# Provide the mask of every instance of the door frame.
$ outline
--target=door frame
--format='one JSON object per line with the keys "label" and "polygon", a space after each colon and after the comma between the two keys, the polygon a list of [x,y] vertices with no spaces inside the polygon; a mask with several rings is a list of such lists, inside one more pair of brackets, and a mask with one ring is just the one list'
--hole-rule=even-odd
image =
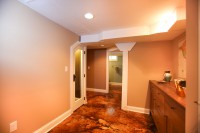
{"label": "door frame", "polygon": [[[199,69],[200,65],[200,60],[198,63],[198,101],[197,99],[198,107],[198,131],[200,131],[200,67]],[[199,24],[200,20],[200,1],[198,1],[198,38],[200,37],[200,22]],[[198,39],[198,54],[198,59],[200,59],[200,39]]]}
{"label": "door frame", "polygon": [[[79,41],[75,42],[70,48],[70,109],[73,113],[74,110],[76,110],[75,105],[75,91],[73,78],[74,70],[74,50],[78,48],[77,47],[81,46],[81,44]],[[81,79],[82,81],[82,87],[83,91],[82,89],[83,93],[82,92],[83,96],[83,103],[84,105],[86,98],[85,100],[86,94],[86,87],[85,89],[86,84],[85,86],[86,80],[86,76],[84,77],[83,75]],[[85,57],[86,57],[84,53],[82,57],[83,64],[81,69],[83,70],[81,74],[82,75],[86,74],[85,73],[86,64],[85,59],[86,61]],[[82,46],[83,47],[83,51],[85,51],[85,47]]]}
{"label": "door frame", "polygon": [[[128,56],[125,56],[124,54],[125,52],[123,51],[119,51],[122,52],[122,59],[123,57],[122,65],[122,92],[121,96],[122,94],[121,98],[122,96],[121,101],[121,109],[126,110],[127,110],[127,79],[124,77],[128,76],[123,74],[124,72],[125,74],[124,69],[125,71],[124,67],[128,66],[128,64],[126,64],[124,60],[128,60]],[[108,49],[107,52],[107,69],[106,74],[107,72],[106,76],[107,80],[107,86],[109,86],[109,52],[113,52],[119,50],[118,48],[110,48],[112,49]]]}
{"label": "door frame", "polygon": [[[109,78],[109,58],[110,54],[110,53],[114,53],[119,54],[120,53],[123,59],[123,52],[121,51],[117,51],[117,52],[115,51],[119,49],[114,49],[116,50],[112,51],[110,49],[108,50],[107,51],[107,63],[108,61],[107,66],[107,70],[108,72],[105,73],[107,73],[108,81],[108,87],[110,82],[109,81],[110,76]],[[121,83],[113,82],[118,85],[122,85],[122,83]],[[122,67],[123,65],[123,60],[122,62]],[[122,69],[123,71],[123,66]],[[112,50],[113,50],[113,49],[112,48]]]}

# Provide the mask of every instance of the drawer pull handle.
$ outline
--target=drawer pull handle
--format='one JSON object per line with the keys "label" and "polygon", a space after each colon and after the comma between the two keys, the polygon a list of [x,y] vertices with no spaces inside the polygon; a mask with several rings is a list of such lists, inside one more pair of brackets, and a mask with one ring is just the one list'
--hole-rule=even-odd
{"label": "drawer pull handle", "polygon": [[172,107],[170,108],[173,110],[176,108]]}

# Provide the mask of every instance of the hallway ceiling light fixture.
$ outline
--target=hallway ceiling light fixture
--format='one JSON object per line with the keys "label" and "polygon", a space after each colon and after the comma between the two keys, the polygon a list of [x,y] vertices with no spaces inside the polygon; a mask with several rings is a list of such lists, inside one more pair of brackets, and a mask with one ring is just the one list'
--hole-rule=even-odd
{"label": "hallway ceiling light fixture", "polygon": [[93,17],[94,17],[92,13],[87,13],[84,15],[86,19],[93,19]]}

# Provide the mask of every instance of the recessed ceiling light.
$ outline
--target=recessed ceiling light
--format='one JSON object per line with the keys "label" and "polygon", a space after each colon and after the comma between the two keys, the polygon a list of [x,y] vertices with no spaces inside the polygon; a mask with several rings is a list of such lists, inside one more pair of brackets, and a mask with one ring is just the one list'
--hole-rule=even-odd
{"label": "recessed ceiling light", "polygon": [[86,19],[92,19],[94,17],[92,13],[87,13],[84,15]]}

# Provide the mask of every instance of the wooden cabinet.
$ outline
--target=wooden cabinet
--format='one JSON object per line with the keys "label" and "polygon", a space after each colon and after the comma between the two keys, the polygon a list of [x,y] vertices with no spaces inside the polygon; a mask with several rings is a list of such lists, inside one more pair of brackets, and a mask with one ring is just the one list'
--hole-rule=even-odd
{"label": "wooden cabinet", "polygon": [[184,133],[185,131],[185,109],[171,99],[170,98],[166,98],[165,103],[165,113],[167,120],[167,132],[170,133]]}
{"label": "wooden cabinet", "polygon": [[[176,89],[171,86],[169,86],[165,84],[159,84],[155,81],[150,81],[150,111],[154,121],[157,129],[157,133],[184,133],[185,131],[185,115],[184,98],[181,98],[176,95],[175,90]],[[181,103],[178,102],[180,101]]]}
{"label": "wooden cabinet", "polygon": [[157,128],[157,131],[160,133],[166,133],[166,118],[164,112],[164,96],[160,90],[155,87],[156,86],[151,85],[150,90],[151,88],[151,98],[150,103],[151,101],[150,106],[151,114],[153,118]]}

